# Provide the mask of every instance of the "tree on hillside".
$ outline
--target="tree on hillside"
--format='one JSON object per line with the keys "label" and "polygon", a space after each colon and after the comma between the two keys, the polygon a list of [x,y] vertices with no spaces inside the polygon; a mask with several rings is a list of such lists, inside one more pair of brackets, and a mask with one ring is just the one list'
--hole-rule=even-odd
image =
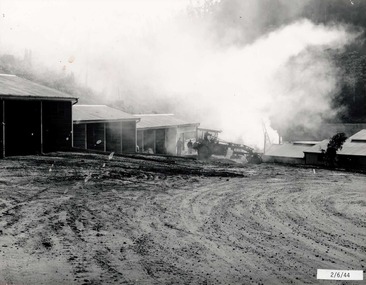
{"label": "tree on hillside", "polygon": [[33,67],[31,60],[31,52],[27,50],[23,59],[10,54],[0,54],[0,73],[12,74],[35,82],[74,96],[80,99],[80,103],[91,103],[89,104],[103,103],[101,96],[88,87],[76,81],[74,74],[69,72],[62,72],[49,69],[41,65],[37,65],[37,68]]}

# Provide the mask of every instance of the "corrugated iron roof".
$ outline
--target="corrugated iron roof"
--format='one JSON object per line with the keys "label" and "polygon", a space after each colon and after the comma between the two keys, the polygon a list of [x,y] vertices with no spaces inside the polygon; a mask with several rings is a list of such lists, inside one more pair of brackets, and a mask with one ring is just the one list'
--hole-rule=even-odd
{"label": "corrugated iron roof", "polygon": [[36,83],[29,80],[24,79],[14,75],[0,74],[0,97],[12,97],[14,96],[26,98],[28,97],[31,98],[35,97],[48,98],[56,98],[69,99],[76,100],[77,98],[65,93],[59,91]]}
{"label": "corrugated iron roof", "polygon": [[120,110],[103,105],[73,105],[73,121],[75,122],[108,121],[129,120],[133,120],[137,121],[139,118],[130,114],[124,112]]}
{"label": "corrugated iron roof", "polygon": [[366,129],[364,129],[360,131],[353,135],[349,138],[352,141],[353,140],[366,141]]}
{"label": "corrugated iron roof", "polygon": [[321,153],[321,149],[326,150],[327,146],[327,145],[329,141],[327,138],[326,140],[324,140],[315,145],[310,148],[307,149],[303,152],[312,153]]}
{"label": "corrugated iron roof", "polygon": [[301,145],[315,145],[319,143],[321,141],[292,141],[292,144]]}
{"label": "corrugated iron roof", "polygon": [[304,151],[313,147],[312,145],[306,145],[302,144],[298,145],[290,143],[285,143],[283,144],[273,144],[265,153],[266,156],[288,157],[291,158],[303,158],[304,156]]}
{"label": "corrugated iron roof", "polygon": [[[366,142],[352,142],[351,138],[354,136],[352,136],[343,144],[342,149],[337,152],[337,154],[342,155],[366,156]],[[326,150],[329,140],[325,140],[320,143],[314,146],[309,149],[305,150],[305,152],[310,153],[321,153],[321,149]]]}
{"label": "corrugated iron roof", "polygon": [[141,118],[137,125],[137,129],[159,128],[172,127],[180,126],[193,125],[199,125],[199,123],[191,122],[186,121],[176,117],[175,115],[171,114],[141,114],[137,115],[134,115]]}
{"label": "corrugated iron roof", "polygon": [[338,151],[337,154],[342,155],[362,156],[366,156],[366,143],[361,143],[347,142],[343,144],[342,150]]}

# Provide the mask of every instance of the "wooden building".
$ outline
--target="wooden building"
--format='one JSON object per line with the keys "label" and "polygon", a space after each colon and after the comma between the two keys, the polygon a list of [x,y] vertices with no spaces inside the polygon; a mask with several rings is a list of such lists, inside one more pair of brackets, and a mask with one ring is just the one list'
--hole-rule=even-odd
{"label": "wooden building", "polygon": [[[176,143],[180,137],[183,143],[190,139],[195,139],[197,134],[197,128],[200,123],[188,122],[177,117],[173,114],[140,114],[135,116],[137,116],[141,118],[137,125],[137,143],[141,152],[150,152],[158,154],[169,154],[173,155],[177,154],[176,149]],[[184,148],[186,147],[186,143],[184,143]]]}
{"label": "wooden building", "polygon": [[56,90],[13,75],[0,74],[0,116],[2,123],[0,130],[0,145],[1,149],[0,156],[3,158],[7,156],[34,154],[46,152],[71,149],[72,141],[72,104],[76,103],[78,99]]}
{"label": "wooden building", "polygon": [[[337,166],[342,167],[357,169],[366,169],[366,129],[363,129],[355,134],[348,138],[343,145],[341,150],[337,151]],[[329,140],[324,140],[324,141],[305,151],[305,160],[306,164],[313,165],[325,165],[324,154],[323,156],[322,150],[326,151]]]}
{"label": "wooden building", "polygon": [[114,108],[109,107],[105,105],[73,105],[73,124],[74,128],[73,133],[73,147],[83,149],[95,150],[122,153],[132,153],[136,152],[136,124],[140,119],[137,117]]}
{"label": "wooden building", "polygon": [[266,162],[284,163],[289,164],[305,164],[305,158],[304,151],[310,149],[319,142],[313,141],[297,141],[295,142],[279,144],[272,144],[266,151],[263,156],[263,161]]}

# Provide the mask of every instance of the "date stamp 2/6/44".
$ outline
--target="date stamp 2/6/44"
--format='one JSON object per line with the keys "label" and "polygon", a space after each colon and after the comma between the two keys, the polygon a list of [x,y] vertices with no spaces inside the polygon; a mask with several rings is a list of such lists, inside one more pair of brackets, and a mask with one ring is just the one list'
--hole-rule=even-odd
{"label": "date stamp 2/6/44", "polygon": [[339,270],[321,269],[317,269],[317,279],[332,280],[363,280],[363,270]]}

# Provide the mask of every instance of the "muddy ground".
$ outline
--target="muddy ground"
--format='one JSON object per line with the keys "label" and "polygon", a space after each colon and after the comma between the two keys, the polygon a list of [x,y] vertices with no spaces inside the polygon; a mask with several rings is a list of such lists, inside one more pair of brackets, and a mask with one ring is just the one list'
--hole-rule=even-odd
{"label": "muddy ground", "polygon": [[[147,156],[109,158],[105,155],[56,153],[45,156],[16,157],[0,160],[0,284],[341,284],[340,282],[316,280],[316,269],[344,269],[363,270],[366,265],[366,176],[362,174],[265,164],[257,165],[242,165],[220,161],[209,163],[187,159]],[[344,284],[362,284],[356,281]]]}

